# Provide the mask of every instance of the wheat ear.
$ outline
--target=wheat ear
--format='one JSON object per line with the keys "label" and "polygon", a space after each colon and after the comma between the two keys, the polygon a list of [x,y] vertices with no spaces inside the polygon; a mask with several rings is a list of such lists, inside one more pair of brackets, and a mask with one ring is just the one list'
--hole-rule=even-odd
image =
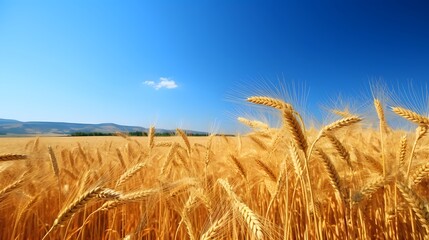
{"label": "wheat ear", "polygon": [[230,156],[229,154],[229,157],[232,161],[238,170],[241,176],[245,179],[247,179],[247,174],[245,169],[243,165],[235,156],[231,154]]}
{"label": "wheat ear", "polygon": [[248,206],[240,201],[227,180],[223,179],[218,179],[218,183],[224,188],[232,202],[232,206],[238,211],[243,218],[247,225],[250,229],[255,237],[258,239],[264,239],[264,235],[262,231],[262,225],[257,216]]}
{"label": "wheat ear", "polygon": [[294,169],[297,176],[297,178],[301,178],[303,173],[303,164],[299,153],[298,150],[293,142],[291,142],[290,145],[290,156],[291,156]]}
{"label": "wheat ear", "polygon": [[363,119],[361,118],[356,116],[352,116],[350,117],[344,118],[336,121],[326,126],[321,130],[326,133],[327,132],[333,131],[338,129],[341,128],[352,125],[353,124],[361,121]]}
{"label": "wheat ear", "polygon": [[121,175],[119,179],[118,179],[116,183],[116,187],[118,187],[120,186],[129,179],[141,169],[145,166],[145,163],[139,163],[134,166]]}
{"label": "wheat ear", "polygon": [[106,211],[117,207],[126,203],[138,200],[140,201],[148,198],[160,192],[160,188],[153,188],[155,189],[143,190],[139,191],[125,194],[121,195],[116,199],[105,202],[99,209],[99,210]]}
{"label": "wheat ear", "polygon": [[92,199],[97,197],[99,193],[103,190],[101,187],[96,187],[92,189],[79,196],[76,200],[69,205],[64,210],[60,212],[58,216],[55,220],[52,226],[42,239],[44,239],[48,236],[50,232],[54,230],[57,226],[63,223],[69,219],[73,214],[77,212],[87,204]]}
{"label": "wheat ear", "polygon": [[22,160],[27,159],[27,155],[19,154],[4,154],[0,155],[0,161],[7,161]]}
{"label": "wheat ear", "polygon": [[406,119],[410,121],[419,125],[429,125],[429,118],[423,116],[419,114],[408,109],[407,109],[400,107],[391,107],[392,111]]}
{"label": "wheat ear", "polygon": [[356,203],[363,201],[365,199],[370,199],[373,194],[383,187],[385,183],[385,179],[384,178],[380,178],[375,181],[370,183],[363,188],[360,192],[355,193],[352,197],[353,202]]}
{"label": "wheat ear", "polygon": [[405,160],[407,144],[407,136],[405,135],[401,137],[400,145],[399,156],[399,167],[402,171],[405,165]]}
{"label": "wheat ear", "polygon": [[230,212],[227,212],[220,218],[214,222],[200,238],[200,240],[212,240],[216,239],[216,235],[218,235],[219,231],[229,220]]}
{"label": "wheat ear", "polygon": [[389,132],[387,131],[389,130],[387,122],[385,118],[385,114],[381,103],[379,99],[374,99],[374,104],[380,123],[380,129],[385,132]]}
{"label": "wheat ear", "polygon": [[191,149],[191,145],[188,137],[184,131],[180,129],[176,129],[176,131],[181,137],[187,148],[188,157],[189,155],[190,157]]}
{"label": "wheat ear", "polygon": [[57,178],[59,177],[59,169],[57,159],[53,150],[51,146],[48,146],[48,150],[51,162],[51,164],[53,171]]}
{"label": "wheat ear", "polygon": [[332,186],[337,192],[342,199],[343,200],[345,200],[343,195],[342,192],[342,188],[340,178],[338,173],[335,167],[327,155],[320,149],[317,150],[317,151],[322,161],[323,165],[325,169],[328,174],[329,179]]}
{"label": "wheat ear", "polygon": [[327,125],[321,129],[315,140],[314,140],[309,149],[308,153],[306,152],[307,161],[311,156],[312,152],[317,142],[325,135],[330,133],[335,130],[348,126],[361,121],[362,119],[356,116],[352,116],[350,117],[344,118],[331,123],[332,124]]}
{"label": "wheat ear", "polygon": [[155,147],[171,147],[173,144],[173,142],[159,142],[155,144]]}
{"label": "wheat ear", "polygon": [[266,151],[268,148],[266,144],[258,137],[254,135],[251,135],[249,136],[252,141],[263,150]]}
{"label": "wheat ear", "polygon": [[429,172],[429,163],[425,163],[427,164],[422,165],[413,175],[410,182],[410,185],[416,185],[420,183],[424,178],[428,176]]}
{"label": "wheat ear", "polygon": [[383,176],[386,177],[387,173],[387,169],[385,156],[384,143],[384,133],[388,131],[384,113],[381,102],[377,99],[374,99],[374,104],[379,120],[380,142],[381,140],[381,154],[383,169]]}
{"label": "wheat ear", "polygon": [[149,149],[153,149],[155,145],[154,139],[155,135],[155,128],[156,127],[152,126],[149,128],[148,137],[149,138],[148,145]]}
{"label": "wheat ear", "polygon": [[273,171],[268,165],[259,159],[255,159],[256,162],[259,167],[268,177],[271,181],[276,182],[277,180],[276,174]]}
{"label": "wheat ear", "polygon": [[307,150],[308,146],[306,137],[301,126],[293,114],[293,112],[289,109],[285,108],[282,113],[283,119],[283,123],[284,127],[288,130],[292,137],[297,147],[305,153],[307,152]]}
{"label": "wheat ear", "polygon": [[0,191],[0,200],[3,199],[4,196],[9,193],[15,189],[19,188],[22,184],[24,182],[24,178],[27,174],[27,172],[24,172],[18,179],[4,188]]}
{"label": "wheat ear", "polygon": [[339,154],[341,159],[346,162],[350,169],[352,170],[353,168],[350,158],[350,155],[346,148],[344,146],[334,135],[330,134],[326,134],[327,137],[336,150]]}
{"label": "wheat ear", "polygon": [[266,130],[270,127],[267,124],[257,120],[250,120],[243,117],[238,117],[237,120],[241,123],[253,129],[259,129]]}
{"label": "wheat ear", "polygon": [[97,197],[101,199],[118,199],[123,196],[122,195],[122,194],[112,189],[106,188],[102,189],[98,194]]}
{"label": "wheat ear", "polygon": [[120,150],[117,148],[116,149],[117,156],[120,162],[122,167],[125,169],[126,169],[126,165],[122,154]]}
{"label": "wheat ear", "polygon": [[245,204],[237,200],[234,201],[234,206],[238,211],[244,219],[250,229],[255,237],[258,239],[264,239],[264,235],[262,231],[261,223],[258,218],[256,214]]}
{"label": "wheat ear", "polygon": [[426,230],[426,234],[428,234],[429,232],[429,213],[422,199],[411,189],[405,185],[399,182],[396,186],[400,191],[402,195],[408,204],[412,209],[417,216],[420,222]]}
{"label": "wheat ear", "polygon": [[353,117],[352,116],[354,115],[350,113],[347,109],[343,111],[336,109],[332,109],[331,112],[343,118]]}
{"label": "wheat ear", "polygon": [[271,107],[275,108],[279,110],[282,110],[286,107],[291,107],[286,105],[289,105],[287,104],[283,101],[282,100],[268,97],[260,96],[254,96],[247,98],[247,101],[252,103],[262,105]]}
{"label": "wheat ear", "polygon": [[164,174],[166,170],[173,158],[177,148],[178,148],[179,145],[177,143],[173,143],[173,145],[171,146],[166,158],[166,159],[163,164],[161,168],[161,175],[165,175]]}

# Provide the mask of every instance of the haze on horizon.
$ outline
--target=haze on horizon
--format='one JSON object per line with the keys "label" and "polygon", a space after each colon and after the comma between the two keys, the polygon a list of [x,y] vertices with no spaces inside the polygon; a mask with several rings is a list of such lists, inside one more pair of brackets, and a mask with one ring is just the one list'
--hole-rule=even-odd
{"label": "haze on horizon", "polygon": [[[345,99],[369,96],[364,101],[371,101],[370,82],[381,80],[388,86],[398,90],[410,84],[424,97],[429,77],[429,27],[428,2],[418,1],[247,1],[98,1],[0,1],[0,118],[14,119],[22,121],[44,121],[90,123],[112,122],[117,124],[147,127],[153,124],[160,128],[173,129],[177,127],[202,131],[236,132],[238,128],[235,118],[244,112],[240,108],[245,105],[244,97],[256,93],[273,93],[285,86],[289,88],[295,83],[298,87],[292,90],[300,101],[306,100],[306,111],[319,119],[325,115],[322,105],[331,104],[339,95]],[[429,104],[425,102],[416,105]]]}

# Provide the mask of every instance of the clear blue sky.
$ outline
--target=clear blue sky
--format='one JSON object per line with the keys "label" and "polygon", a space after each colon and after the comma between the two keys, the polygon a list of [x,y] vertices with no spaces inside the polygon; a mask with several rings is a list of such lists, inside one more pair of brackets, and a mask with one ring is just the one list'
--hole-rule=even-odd
{"label": "clear blue sky", "polygon": [[[310,92],[308,99],[309,111],[313,111],[331,95],[349,96],[367,88],[370,80],[381,78],[387,83],[409,81],[418,87],[426,85],[429,79],[429,5],[422,2],[406,1],[266,1],[98,1],[0,1],[0,118],[10,118],[25,121],[36,120],[92,123],[111,122],[148,127],[152,123],[161,128],[180,127],[197,130],[210,130],[214,126],[219,130],[233,131],[233,104],[229,100],[233,92],[252,93],[264,78],[276,81],[279,77],[285,82],[304,82]],[[243,89],[233,90],[238,85]]]}

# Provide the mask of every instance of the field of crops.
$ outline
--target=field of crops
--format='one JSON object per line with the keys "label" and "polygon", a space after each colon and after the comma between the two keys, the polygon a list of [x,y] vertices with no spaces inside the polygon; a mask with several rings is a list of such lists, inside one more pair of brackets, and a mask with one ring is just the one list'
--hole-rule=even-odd
{"label": "field of crops", "polygon": [[[374,99],[374,112],[379,116],[372,129],[360,123],[364,117],[348,111],[333,110],[339,117],[318,129],[306,128],[299,113],[290,105],[280,100],[267,97],[249,97],[249,102],[277,110],[282,126],[274,128],[261,121],[242,118],[237,119],[253,130],[248,134],[229,137],[212,135],[205,137],[187,137],[185,132],[178,128],[176,137],[154,137],[156,129],[152,126],[148,137],[130,137],[120,134],[114,137],[79,137],[0,138],[0,239],[306,239],[421,239],[429,237],[429,215],[428,198],[429,152],[426,134],[429,123],[429,118],[401,107],[387,108],[378,100]],[[404,118],[416,125],[416,131],[408,132],[390,127],[385,118],[386,111],[392,111],[400,118]]]}

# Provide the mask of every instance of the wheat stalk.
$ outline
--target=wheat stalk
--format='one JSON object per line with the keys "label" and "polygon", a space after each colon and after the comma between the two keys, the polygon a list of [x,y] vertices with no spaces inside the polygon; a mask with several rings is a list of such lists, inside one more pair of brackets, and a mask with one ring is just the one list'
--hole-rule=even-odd
{"label": "wheat stalk", "polygon": [[419,140],[425,135],[428,129],[428,126],[422,125],[416,128],[416,135],[414,143],[411,150],[408,165],[406,175],[406,179],[408,180],[410,173],[411,168],[414,155],[414,154],[418,141]]}

